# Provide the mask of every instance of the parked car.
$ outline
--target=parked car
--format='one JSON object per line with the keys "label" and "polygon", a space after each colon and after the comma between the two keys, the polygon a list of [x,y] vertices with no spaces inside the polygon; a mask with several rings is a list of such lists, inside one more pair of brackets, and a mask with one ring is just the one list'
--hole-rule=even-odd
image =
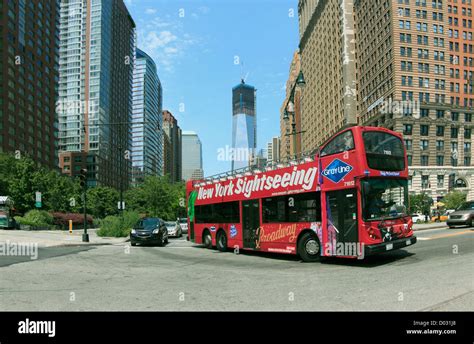
{"label": "parked car", "polygon": [[132,230],[130,235],[131,245],[134,246],[138,243],[141,244],[158,244],[159,246],[163,246],[168,243],[168,231],[164,221],[159,218],[147,217],[149,218],[144,218],[138,221]]}
{"label": "parked car", "polygon": [[417,213],[411,215],[413,223],[417,223],[424,222],[425,220],[425,215]]}
{"label": "parked car", "polygon": [[447,225],[451,228],[455,226],[462,225],[466,225],[472,228],[474,217],[474,201],[469,201],[464,203],[455,211],[449,214],[449,217],[447,221]]}
{"label": "parked car", "polygon": [[181,227],[183,233],[187,233],[188,231],[188,225],[187,218],[178,218],[177,221]]}
{"label": "parked car", "polygon": [[166,221],[165,224],[166,228],[167,226],[168,235],[170,236],[177,237],[181,237],[183,232],[181,227],[179,223],[176,221]]}

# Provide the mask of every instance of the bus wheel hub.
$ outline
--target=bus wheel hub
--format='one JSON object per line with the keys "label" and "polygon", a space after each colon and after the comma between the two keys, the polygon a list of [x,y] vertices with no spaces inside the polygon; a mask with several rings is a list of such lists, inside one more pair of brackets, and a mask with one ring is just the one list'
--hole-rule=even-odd
{"label": "bus wheel hub", "polygon": [[313,240],[310,240],[306,243],[305,248],[308,254],[312,255],[316,255],[317,254],[319,250],[319,246],[316,240],[312,239]]}

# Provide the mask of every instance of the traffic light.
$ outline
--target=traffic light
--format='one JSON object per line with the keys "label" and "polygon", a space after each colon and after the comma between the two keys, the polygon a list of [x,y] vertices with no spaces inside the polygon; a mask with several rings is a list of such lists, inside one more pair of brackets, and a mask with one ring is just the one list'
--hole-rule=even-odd
{"label": "traffic light", "polygon": [[87,184],[87,169],[81,169],[79,175],[80,182],[80,186],[83,188],[85,188]]}

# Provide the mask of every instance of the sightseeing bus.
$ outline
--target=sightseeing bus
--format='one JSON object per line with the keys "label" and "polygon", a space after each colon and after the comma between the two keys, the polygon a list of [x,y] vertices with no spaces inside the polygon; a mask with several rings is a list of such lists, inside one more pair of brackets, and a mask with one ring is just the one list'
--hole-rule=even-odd
{"label": "sightseeing bus", "polygon": [[239,249],[300,255],[303,261],[311,262],[331,256],[361,259],[368,255],[389,251],[413,245],[416,241],[412,228],[412,220],[408,213],[408,177],[407,158],[401,135],[384,128],[355,126],[340,131],[323,144],[314,156],[263,170],[256,170],[224,175],[201,180],[187,181],[186,188],[188,215],[188,240],[212,248],[216,246],[218,250]]}

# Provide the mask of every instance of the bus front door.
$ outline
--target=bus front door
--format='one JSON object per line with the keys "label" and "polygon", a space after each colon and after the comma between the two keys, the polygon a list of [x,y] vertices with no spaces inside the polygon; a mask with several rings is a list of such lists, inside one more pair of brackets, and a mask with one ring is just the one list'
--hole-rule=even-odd
{"label": "bus front door", "polygon": [[260,217],[259,200],[251,200],[247,201],[242,201],[242,219],[243,241],[243,248],[256,249],[256,244],[258,237],[258,229],[260,226]]}
{"label": "bus front door", "polygon": [[337,243],[358,243],[357,206],[357,193],[356,189],[345,189],[342,190],[327,192],[326,196],[327,218],[329,223],[328,230],[329,240],[331,240],[331,235],[335,236]]}

